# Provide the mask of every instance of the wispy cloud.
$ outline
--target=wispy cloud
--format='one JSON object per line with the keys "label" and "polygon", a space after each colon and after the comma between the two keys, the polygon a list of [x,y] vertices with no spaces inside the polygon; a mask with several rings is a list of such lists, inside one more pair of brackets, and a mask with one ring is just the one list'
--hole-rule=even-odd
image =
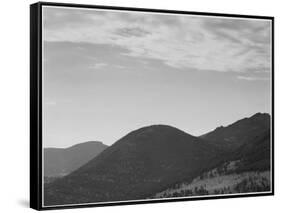
{"label": "wispy cloud", "polygon": [[[97,44],[107,44],[121,47],[127,50],[126,56],[140,58],[146,58],[159,60],[171,67],[186,70],[190,69],[215,71],[224,72],[244,72],[248,73],[253,71],[258,72],[269,72],[271,60],[270,57],[270,22],[266,21],[250,19],[238,19],[216,18],[182,15],[170,15],[164,14],[108,11],[75,9],[61,9],[48,7],[44,9],[44,39],[47,41],[58,41],[85,42]],[[104,67],[96,64],[97,68]]]}
{"label": "wispy cloud", "polygon": [[148,35],[151,34],[147,31],[145,31],[140,28],[134,27],[136,28],[121,28],[117,29],[115,33],[125,37],[145,37],[143,36]]}
{"label": "wispy cloud", "polygon": [[105,63],[96,63],[92,65],[89,67],[92,69],[100,69],[105,67],[108,65]]}
{"label": "wispy cloud", "polygon": [[237,77],[239,80],[252,81],[265,81],[269,80],[269,78],[263,77],[257,77],[243,76],[239,76],[241,75],[237,76]]}

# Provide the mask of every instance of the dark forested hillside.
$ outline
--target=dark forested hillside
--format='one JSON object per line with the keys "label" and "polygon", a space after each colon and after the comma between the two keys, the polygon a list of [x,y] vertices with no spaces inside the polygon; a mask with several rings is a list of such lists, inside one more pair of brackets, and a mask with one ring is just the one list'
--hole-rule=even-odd
{"label": "dark forested hillside", "polygon": [[270,156],[271,152],[270,141],[270,131],[268,128],[267,130],[261,131],[260,134],[251,140],[244,144],[239,148],[237,150],[234,154],[234,159],[240,159],[241,163],[239,167],[239,171],[259,171],[270,170]]}
{"label": "dark forested hillside", "polygon": [[270,115],[266,113],[258,113],[248,118],[242,119],[228,126],[224,127],[219,127],[215,129],[215,130],[201,136],[202,139],[208,140],[212,144],[224,149],[228,151],[232,151],[238,148],[249,141],[260,135],[260,133],[270,128]]}
{"label": "dark forested hillside", "polygon": [[[243,119],[230,126],[231,131],[227,127],[220,130],[219,135],[217,130],[210,134],[213,140],[215,135],[217,137],[225,136],[230,131],[236,133],[231,135],[235,135],[236,139],[240,138],[244,142],[233,140],[231,146],[224,145],[225,141],[208,141],[207,143],[215,144],[216,147],[222,144],[222,146],[225,150],[221,156],[224,162],[208,171],[207,170],[191,181],[186,181],[180,182],[171,187],[157,193],[152,197],[155,198],[180,197],[206,195],[239,193],[256,192],[267,192],[271,190],[271,132],[269,126],[270,125],[266,123],[269,116],[261,114],[257,114],[251,118]],[[256,132],[252,130],[249,124],[255,125]],[[245,136],[244,133],[251,133]],[[206,134],[203,138],[207,139]]]}

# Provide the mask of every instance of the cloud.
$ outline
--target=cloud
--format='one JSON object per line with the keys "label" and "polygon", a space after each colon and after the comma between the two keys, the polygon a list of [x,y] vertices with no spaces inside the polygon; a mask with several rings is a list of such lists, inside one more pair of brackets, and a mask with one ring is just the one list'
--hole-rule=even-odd
{"label": "cloud", "polygon": [[240,80],[251,81],[267,81],[271,79],[264,77],[256,77],[242,76],[238,76],[236,77]]}
{"label": "cloud", "polygon": [[241,64],[243,71],[259,70],[261,72],[268,72],[270,69],[271,57],[270,59],[271,49],[270,40],[271,36],[270,23],[269,21],[265,21],[249,19],[211,19],[209,20],[205,20],[204,25],[205,27],[216,40],[223,42],[228,46],[230,51],[235,50],[233,54],[233,60],[238,60]]}
{"label": "cloud", "polygon": [[92,65],[91,64],[90,68],[95,69],[100,69],[105,67],[108,65],[105,63],[96,63]]}
{"label": "cloud", "polygon": [[265,20],[219,18],[213,18],[200,16],[178,15],[119,11],[67,9],[44,7],[44,40],[49,41],[84,42],[96,44],[103,44],[117,46],[127,50],[126,55],[135,58],[144,58],[162,61],[165,65],[175,68],[185,70],[189,69],[224,72],[243,72],[248,73],[254,70],[260,72],[268,72],[270,69],[271,58],[270,33],[270,22]]}
{"label": "cloud", "polygon": [[147,31],[143,30],[140,28],[134,27],[136,28],[123,28],[117,29],[115,33],[125,37],[142,37],[146,35],[151,34]]}

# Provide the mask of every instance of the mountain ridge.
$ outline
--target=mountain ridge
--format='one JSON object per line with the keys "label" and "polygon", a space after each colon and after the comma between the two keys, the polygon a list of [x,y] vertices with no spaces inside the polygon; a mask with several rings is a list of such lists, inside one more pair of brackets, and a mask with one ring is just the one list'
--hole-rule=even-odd
{"label": "mountain ridge", "polygon": [[[163,188],[167,185],[173,184],[183,178],[192,178],[198,175],[206,168],[217,163],[212,161],[218,152],[213,146],[206,144],[203,140],[187,134],[179,129],[165,125],[154,125],[142,128],[131,132],[119,140],[96,157],[81,167],[64,178],[60,179],[49,185],[45,189],[46,204],[87,202],[101,202],[109,200],[114,201],[132,199],[138,199],[149,196]],[[65,193],[70,193],[69,188],[70,184],[72,188],[78,189],[69,196],[65,197]]]}
{"label": "mountain ridge", "polygon": [[98,144],[107,145],[100,141],[84,141],[86,142],[82,142],[74,144],[70,146],[64,147],[44,147],[44,149],[61,149],[61,150],[65,149],[69,149],[79,146],[83,144]]}
{"label": "mountain ridge", "polygon": [[233,151],[243,145],[246,141],[250,140],[258,135],[260,131],[270,128],[270,114],[266,113],[262,113],[258,112],[251,116],[238,120],[230,125],[217,127],[216,129],[200,136],[199,137],[206,140],[210,143],[214,145],[222,148],[229,151]]}
{"label": "mountain ridge", "polygon": [[87,141],[87,142],[76,144],[72,146],[65,148],[56,148],[52,147],[48,148],[44,148],[44,177],[58,177],[66,175],[73,171],[77,169],[96,156],[105,149],[108,147],[101,142],[93,141]]}
{"label": "mountain ridge", "polygon": [[[51,183],[45,186],[44,191],[45,205],[49,205],[79,203],[87,203],[143,199],[149,197],[158,192],[182,182],[188,182],[205,172],[214,169],[226,162],[242,159],[242,169],[246,171],[253,171],[256,167],[255,160],[267,170],[269,162],[268,157],[268,144],[270,141],[267,131],[270,127],[268,115],[261,113],[257,113],[249,118],[241,119],[226,127],[223,127],[208,133],[203,138],[193,136],[175,127],[161,124],[147,126],[135,130],[129,133],[117,141],[98,155],[70,174]],[[230,148],[223,144],[227,142],[223,139],[227,136],[233,138]],[[265,151],[259,152],[265,147],[267,148]],[[235,146],[231,145],[235,142]],[[260,159],[257,155],[261,155]]]}

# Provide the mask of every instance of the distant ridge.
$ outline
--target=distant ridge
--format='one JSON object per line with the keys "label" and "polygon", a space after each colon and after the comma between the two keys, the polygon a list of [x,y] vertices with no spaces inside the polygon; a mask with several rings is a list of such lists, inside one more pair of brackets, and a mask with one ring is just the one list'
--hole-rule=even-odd
{"label": "distant ridge", "polygon": [[44,177],[56,177],[63,176],[77,169],[84,164],[95,157],[105,149],[108,147],[101,142],[95,141],[87,141],[89,142],[80,143],[67,148],[44,148]]}

